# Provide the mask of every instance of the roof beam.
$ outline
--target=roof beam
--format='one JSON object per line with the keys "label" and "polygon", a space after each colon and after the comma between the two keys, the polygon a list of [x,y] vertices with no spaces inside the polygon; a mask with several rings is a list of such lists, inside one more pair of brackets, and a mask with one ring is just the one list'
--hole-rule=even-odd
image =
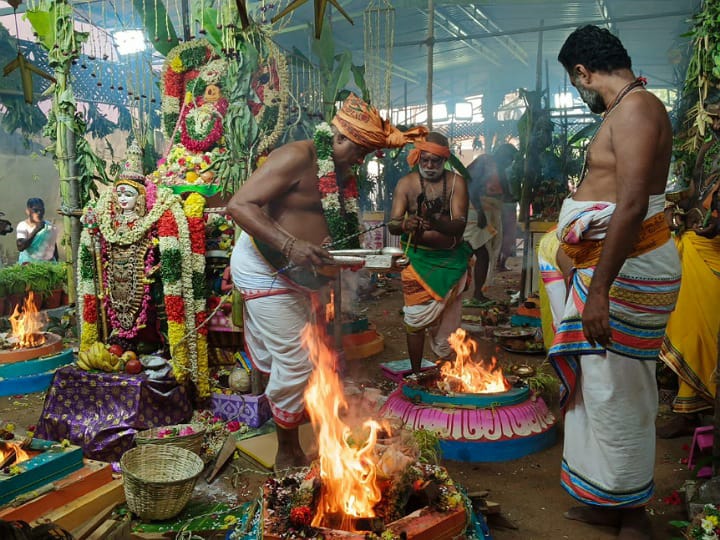
{"label": "roof beam", "polygon": [[[492,32],[481,34],[472,34],[461,36],[454,36],[434,39],[436,43],[490,38],[509,35],[532,33],[570,28],[575,28],[586,24],[601,25],[607,24],[606,20],[590,20],[588,21],[578,21],[554,25]],[[687,11],[673,11],[669,12],[623,17],[616,17],[612,19],[613,23],[649,20],[653,19],[680,16],[687,17]],[[405,42],[395,43],[394,47],[416,46],[425,44],[425,40],[414,40]]]}
{"label": "roof beam", "polygon": [[[483,30],[490,32],[490,28],[495,31],[501,31],[501,28],[496,24],[480,9],[473,5],[471,6],[472,12],[468,9],[464,7],[458,8],[465,14]],[[513,56],[524,65],[528,66],[527,53],[514,39],[509,36],[500,36],[498,39],[499,43]]]}
{"label": "roof beam", "polygon": [[[434,15],[440,22],[436,22],[437,26],[438,26],[452,35],[457,38],[451,41],[467,41],[466,45],[474,51],[484,56],[484,58],[497,66],[501,65],[496,53],[482,45],[479,46],[471,43],[464,37],[469,35],[456,24],[450,20],[437,9],[436,8]],[[427,10],[418,10],[423,14],[427,15]],[[434,39],[435,44],[441,40],[437,38]],[[427,45],[427,39],[422,42]]]}

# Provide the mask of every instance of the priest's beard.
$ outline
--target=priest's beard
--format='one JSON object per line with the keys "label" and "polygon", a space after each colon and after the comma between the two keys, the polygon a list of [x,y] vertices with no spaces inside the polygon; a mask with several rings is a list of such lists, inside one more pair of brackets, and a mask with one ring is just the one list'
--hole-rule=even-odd
{"label": "priest's beard", "polygon": [[606,110],[606,106],[602,97],[598,92],[591,90],[580,85],[577,85],[576,88],[581,98],[588,106],[591,112],[598,114],[603,114]]}

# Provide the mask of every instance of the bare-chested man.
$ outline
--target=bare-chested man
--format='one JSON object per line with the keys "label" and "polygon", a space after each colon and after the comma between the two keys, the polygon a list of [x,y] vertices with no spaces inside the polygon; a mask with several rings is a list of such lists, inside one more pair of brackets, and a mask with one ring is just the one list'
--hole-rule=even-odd
{"label": "bare-chested man", "polygon": [[442,134],[430,132],[425,142],[417,142],[408,159],[411,166],[417,165],[418,169],[400,179],[395,190],[388,229],[391,234],[401,235],[411,264],[402,271],[403,292],[405,300],[404,321],[406,325],[408,352],[414,373],[419,373],[424,349],[425,330],[431,326],[431,348],[438,357],[448,357],[452,352],[447,339],[461,324],[461,307],[460,297],[466,282],[468,261],[473,249],[463,239],[468,210],[468,194],[466,182],[460,175],[445,169],[445,164],[450,155],[448,140]]}
{"label": "bare-chested man", "polygon": [[[340,241],[331,222],[342,228],[341,238],[358,238],[357,187],[350,167],[362,161],[365,155],[380,148],[400,147],[415,136],[427,133],[424,129],[402,133],[380,118],[379,113],[352,93],[332,122],[332,133],[316,134],[316,140],[331,148],[331,159],[322,160],[314,140],[290,143],[272,152],[265,163],[256,170],[228,204],[228,211],[244,232],[234,248],[231,263],[234,284],[242,292],[244,300],[244,336],[247,350],[256,369],[270,376],[265,390],[277,428],[278,450],[275,461],[276,471],[307,464],[307,459],[299,445],[298,426],[305,418],[304,390],[313,368],[301,340],[301,335],[312,314],[311,297],[324,283],[322,265],[329,261],[329,253],[321,246]],[[333,197],[337,204],[323,204],[320,182],[327,196]],[[327,214],[336,210],[340,212],[341,220]]]}
{"label": "bare-chested man", "polygon": [[[558,56],[579,94],[592,111],[605,117],[588,148],[586,167],[574,195],[563,203],[557,230],[560,248],[555,258],[544,253],[545,238],[540,247],[540,263],[557,330],[549,355],[567,390],[561,401],[566,412],[561,484],[582,506],[571,508],[564,516],[589,523],[619,527],[618,539],[652,539],[651,526],[644,507],[652,496],[655,453],[655,420],[658,402],[655,367],[667,320],[675,304],[680,282],[680,260],[663,216],[664,194],[672,145],[671,126],[664,106],[633,73],[629,56],[620,41],[607,30],[585,25],[570,34]],[[556,277],[560,267],[569,284]]]}

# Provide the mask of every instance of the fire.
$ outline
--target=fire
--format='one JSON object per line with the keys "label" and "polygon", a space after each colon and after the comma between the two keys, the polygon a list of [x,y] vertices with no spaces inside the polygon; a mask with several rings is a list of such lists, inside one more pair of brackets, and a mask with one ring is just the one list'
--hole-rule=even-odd
{"label": "fire", "polygon": [[334,300],[334,291],[330,290],[330,297],[329,301],[325,306],[325,318],[327,322],[333,321],[335,317]]}
{"label": "fire", "polygon": [[377,459],[375,448],[380,425],[373,420],[366,420],[362,425],[362,432],[359,436],[341,418],[348,408],[342,384],[335,369],[336,355],[331,351],[318,327],[308,325],[303,332],[303,341],[308,350],[314,369],[305,393],[306,406],[312,423],[318,437],[318,446],[322,487],[317,511],[312,522],[312,526],[322,526],[328,519],[341,520],[340,529],[352,531],[354,518],[375,518],[374,506],[383,497],[376,481]]}
{"label": "fire", "polygon": [[465,330],[459,328],[448,339],[451,346],[456,353],[456,359],[452,362],[446,362],[440,368],[441,378],[439,385],[441,390],[468,393],[488,393],[505,392],[511,387],[505,378],[501,368],[497,364],[497,360],[493,357],[490,362],[476,362],[474,358],[477,351],[477,343],[466,334]]}
{"label": "fire", "polygon": [[12,330],[10,335],[17,339],[17,343],[16,348],[24,348],[37,347],[45,342],[45,338],[43,333],[44,321],[42,315],[37,309],[34,299],[34,294],[31,290],[27,295],[21,312],[17,304],[14,308],[13,313],[9,318]]}
{"label": "fire", "polygon": [[4,466],[18,463],[29,460],[31,456],[28,452],[23,449],[21,445],[7,441],[3,441],[0,445],[0,463]]}

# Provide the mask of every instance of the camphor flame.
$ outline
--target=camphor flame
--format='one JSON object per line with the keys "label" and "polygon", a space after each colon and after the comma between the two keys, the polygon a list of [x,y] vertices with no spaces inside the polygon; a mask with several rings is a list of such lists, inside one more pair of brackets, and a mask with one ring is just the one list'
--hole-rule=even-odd
{"label": "camphor flame", "polygon": [[320,465],[321,492],[317,510],[311,526],[322,526],[328,519],[341,520],[340,529],[353,531],[354,518],[363,517],[376,517],[373,509],[382,496],[376,481],[377,459],[374,450],[380,425],[373,420],[366,420],[363,424],[363,440],[350,441],[351,429],[341,418],[348,408],[342,383],[336,371],[336,355],[326,344],[324,332],[314,325],[307,325],[303,334],[303,341],[308,350],[314,369],[305,393],[306,407],[317,436]]}
{"label": "camphor flame", "polygon": [[12,327],[11,336],[17,339],[17,343],[16,348],[23,348],[36,347],[43,344],[46,340],[43,333],[44,321],[35,304],[34,298],[34,294],[31,290],[27,295],[21,313],[17,304],[14,308],[13,313],[8,319]]}
{"label": "camphor flame", "polygon": [[490,362],[476,362],[474,358],[477,352],[477,343],[460,327],[447,339],[456,354],[455,360],[451,362],[446,362],[440,367],[441,381],[438,385],[442,390],[469,393],[491,393],[504,392],[510,389],[510,385],[505,378],[501,368],[497,364],[497,360],[493,357]]}

